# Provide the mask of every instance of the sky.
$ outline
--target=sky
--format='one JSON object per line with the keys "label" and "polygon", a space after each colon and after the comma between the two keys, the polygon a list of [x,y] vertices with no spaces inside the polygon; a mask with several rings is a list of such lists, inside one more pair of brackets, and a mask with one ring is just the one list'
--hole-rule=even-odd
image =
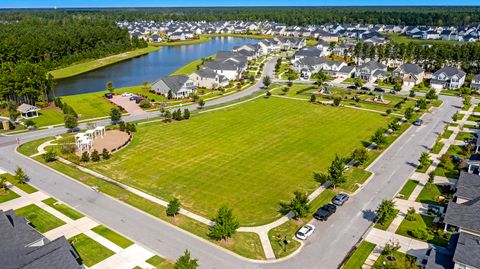
{"label": "sky", "polygon": [[195,7],[204,6],[361,6],[378,5],[385,6],[392,5],[396,6],[403,5],[480,5],[480,0],[461,0],[457,1],[445,0],[257,0],[255,1],[243,0],[162,0],[98,0],[5,0],[0,0],[0,8],[57,8],[80,7],[170,7],[191,6]]}

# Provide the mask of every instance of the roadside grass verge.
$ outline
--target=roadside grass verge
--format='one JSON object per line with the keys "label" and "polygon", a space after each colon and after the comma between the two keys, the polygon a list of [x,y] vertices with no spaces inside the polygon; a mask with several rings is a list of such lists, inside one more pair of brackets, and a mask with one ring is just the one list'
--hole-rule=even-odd
{"label": "roadside grass verge", "polygon": [[21,144],[17,149],[17,151],[29,157],[30,156],[39,152],[37,150],[40,145],[50,140],[52,140],[56,138],[52,136],[51,137],[47,137],[36,140]]}
{"label": "roadside grass verge", "polygon": [[25,217],[35,229],[42,233],[49,231],[65,224],[64,222],[53,215],[42,209],[36,205],[32,204],[27,206],[20,208],[15,211],[17,215]]}
{"label": "roadside grass verge", "polygon": [[475,137],[474,133],[466,132],[459,132],[455,138],[455,140],[458,140],[463,141],[467,139],[471,139]]}
{"label": "roadside grass verge", "polygon": [[[448,245],[448,240],[445,238],[438,235],[434,233],[433,228],[434,227],[433,222],[433,217],[422,215],[416,213],[413,214],[414,220],[411,221],[405,218],[400,225],[396,231],[396,234],[402,235],[411,238],[437,245],[445,247]],[[413,236],[417,229],[424,230],[428,232],[428,238],[417,238]]]}
{"label": "roadside grass verge", "polygon": [[0,203],[6,202],[14,199],[20,197],[19,195],[10,189],[5,190],[7,191],[0,190]]}
{"label": "roadside grass verge", "polygon": [[352,255],[344,265],[342,268],[345,269],[357,269],[362,268],[363,265],[366,260],[375,247],[376,245],[367,241],[362,241],[358,247],[357,247]]}
{"label": "roadside grass verge", "polygon": [[434,146],[432,148],[431,152],[434,154],[439,154],[439,153],[443,147],[445,145],[441,142],[436,142]]}
{"label": "roadside grass verge", "polygon": [[153,266],[157,269],[172,269],[174,268],[174,264],[173,262],[160,257],[156,255],[145,261],[149,264]]}
{"label": "roadside grass verge", "polygon": [[16,180],[13,175],[7,173],[2,175],[5,176],[8,182],[15,186],[16,187],[29,194],[33,193],[38,191],[38,190],[29,184],[25,182],[23,183],[21,183]]}
{"label": "roadside grass verge", "polygon": [[417,186],[419,182],[418,180],[409,179],[402,188],[399,193],[400,196],[398,198],[406,200],[407,201],[411,194]]}
{"label": "roadside grass verge", "polygon": [[398,215],[399,211],[398,209],[395,209],[394,212],[395,213],[393,217],[387,220],[386,220],[384,224],[378,223],[377,223],[373,226],[378,229],[380,229],[386,231],[397,215]]}
{"label": "roadside grass verge", "polygon": [[105,238],[124,249],[134,244],[133,242],[125,237],[106,227],[102,225],[99,225],[90,230]]}
{"label": "roadside grass verge", "polygon": [[84,234],[79,234],[69,239],[69,241],[80,256],[81,260],[86,266],[90,267],[102,261],[115,254],[113,251],[105,247],[99,243]]}
{"label": "roadside grass verge", "polygon": [[73,209],[65,204],[62,203],[53,198],[49,198],[42,201],[42,202],[62,213],[68,217],[74,220],[80,219],[80,218],[84,217],[84,215]]}
{"label": "roadside grass verge", "polygon": [[442,191],[438,184],[426,183],[424,187],[418,196],[416,200],[418,202],[425,203],[423,204],[443,205],[439,200],[439,197],[442,196]]}
{"label": "roadside grass verge", "polygon": [[391,261],[387,259],[387,255],[383,254],[381,254],[375,263],[373,267],[374,269],[393,268],[404,268],[415,269],[419,269],[423,268],[419,266],[416,263],[416,258],[413,256],[408,255],[398,251],[394,251],[390,256],[394,257],[395,261]]}

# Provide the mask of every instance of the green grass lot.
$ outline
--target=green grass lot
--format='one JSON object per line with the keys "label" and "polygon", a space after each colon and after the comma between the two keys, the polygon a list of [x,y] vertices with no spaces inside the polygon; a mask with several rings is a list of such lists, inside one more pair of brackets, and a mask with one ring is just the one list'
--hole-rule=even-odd
{"label": "green grass lot", "polygon": [[352,167],[348,170],[347,170],[345,174],[346,178],[346,182],[342,183],[337,187],[348,193],[352,193],[356,191],[359,187],[358,183],[359,184],[363,184],[372,174],[371,172],[356,167]]}
{"label": "green grass lot", "polygon": [[248,258],[257,259],[265,259],[260,240],[257,234],[238,232],[234,234],[228,245],[223,245],[219,242],[210,240],[207,235],[209,231],[208,226],[202,223],[196,221],[183,215],[177,215],[175,219],[167,216],[165,207],[134,194],[114,184],[102,180],[85,173],[73,167],[57,161],[46,163],[41,156],[34,157],[34,159],[56,170],[89,186],[98,186],[99,191],[128,204],[151,215],[161,219],[205,239],[209,240],[214,243]]}
{"label": "green grass lot", "polygon": [[441,165],[440,165],[434,170],[434,174],[437,176],[443,176],[449,178],[458,179],[460,174],[460,172],[458,168],[454,167],[450,169],[448,169],[444,167]]}
{"label": "green grass lot", "polygon": [[480,112],[480,105],[477,105],[475,106],[473,111],[476,112]]}
{"label": "green grass lot", "polygon": [[361,268],[368,257],[375,247],[375,244],[371,243],[367,241],[362,241],[359,246],[355,249],[354,253],[349,258],[342,268],[345,269],[357,269]]}
{"label": "green grass lot", "polygon": [[57,108],[44,108],[39,111],[39,116],[35,118],[32,118],[32,121],[36,123],[34,124],[38,127],[47,126],[64,123],[63,122],[64,118],[64,116],[61,110]]}
{"label": "green grass lot", "polygon": [[467,139],[470,139],[474,137],[474,133],[466,132],[459,132],[455,138],[455,140],[465,141],[463,140]]}
{"label": "green grass lot", "polygon": [[106,227],[102,225],[100,225],[96,227],[91,230],[114,243],[119,246],[123,248],[126,248],[134,244],[133,243],[133,242],[121,235]]}
{"label": "green grass lot", "polygon": [[477,122],[480,121],[480,116],[472,115],[471,115],[466,119],[469,121],[473,121]]}
{"label": "green grass lot", "polygon": [[442,192],[439,186],[435,184],[430,183],[426,183],[425,186],[420,193],[417,198],[416,201],[421,203],[437,205],[441,205],[442,204],[438,202],[438,197],[442,195]]}
{"label": "green grass lot", "polygon": [[459,43],[458,41],[442,40],[427,40],[412,38],[410,38],[404,35],[401,35],[393,33],[384,33],[384,36],[391,40],[392,42],[397,43],[407,43],[428,44],[455,44]]}
{"label": "green grass lot", "polygon": [[190,45],[203,43],[208,41],[209,39],[210,38],[203,36],[198,37],[200,38],[191,39],[180,41],[167,41],[156,43],[151,43],[149,44],[155,47],[168,46],[173,46]]}
{"label": "green grass lot", "polygon": [[415,220],[411,221],[404,219],[396,231],[396,234],[402,235],[407,237],[414,238],[410,233],[418,228],[427,230],[430,234],[430,238],[427,240],[423,240],[416,238],[415,239],[437,245],[442,246],[447,246],[448,240],[435,234],[431,231],[431,227],[433,227],[433,217],[422,215],[416,213],[414,214]]}
{"label": "green grass lot", "polygon": [[[342,156],[347,156],[364,141],[369,139],[373,131],[387,123],[385,118],[375,113],[323,106],[283,99],[267,99],[261,98],[236,107],[204,114],[185,121],[166,125],[157,123],[139,126],[135,137],[130,145],[107,161],[96,164],[89,164],[88,167],[117,180],[167,200],[177,196],[186,208],[209,218],[223,203],[231,206],[242,225],[257,225],[270,222],[280,216],[278,203],[283,200],[289,200],[294,190],[298,190],[309,193],[319,185],[313,180],[312,173],[318,171],[325,171],[336,153]],[[159,165],[146,165],[147,160],[155,160]]]}
{"label": "green grass lot", "polygon": [[9,189],[5,190],[7,191],[1,190],[0,191],[0,203],[1,203],[12,200],[16,198],[21,197],[13,191]]}
{"label": "green grass lot", "polygon": [[59,202],[55,199],[53,198],[49,198],[42,201],[42,202],[48,205],[53,208],[62,213],[68,217],[74,220],[80,219],[80,218],[84,217],[84,215],[75,210],[68,206],[62,203],[56,203]]}
{"label": "green grass lot", "polygon": [[155,267],[157,269],[173,269],[174,267],[174,263],[158,256],[156,255],[145,261]]}
{"label": "green grass lot", "polygon": [[158,50],[158,48],[151,46],[147,46],[149,47],[137,49],[132,51],[126,52],[100,59],[94,60],[90,60],[82,63],[78,63],[67,67],[51,71],[50,74],[56,79],[66,78],[80,74],[109,65],[132,58],[147,54],[153,51]]}
{"label": "green grass lot", "polygon": [[114,252],[92,239],[84,234],[80,234],[69,239],[70,242],[75,249],[79,255],[82,261],[82,263],[89,267],[90,267],[106,259],[114,254]]}
{"label": "green grass lot", "polygon": [[[115,105],[103,97],[105,92],[95,92],[89,93],[75,95],[65,96],[61,97],[62,101],[66,103],[74,109],[79,116],[79,119],[82,120],[99,117],[105,116],[109,115],[110,111]],[[63,122],[63,116],[62,119]]]}
{"label": "green grass lot", "polygon": [[[294,239],[295,234],[301,226],[310,221],[313,215],[319,208],[325,204],[329,203],[334,196],[340,191],[338,190],[326,189],[314,200],[310,202],[310,210],[308,215],[304,218],[299,220],[295,220],[291,219],[285,223],[281,225],[270,230],[268,234],[272,248],[277,259],[278,258],[288,256],[300,247],[300,243]],[[282,242],[285,238],[289,241],[286,245]]]}
{"label": "green grass lot", "polygon": [[408,200],[408,199],[413,191],[417,186],[419,182],[420,181],[409,179],[402,188],[399,193],[400,194],[400,198],[403,199]]}
{"label": "green grass lot", "polygon": [[398,215],[399,211],[398,209],[395,209],[395,213],[394,217],[393,217],[390,219],[386,220],[384,224],[378,223],[377,223],[373,226],[378,229],[380,229],[386,231],[397,215]]}
{"label": "green grass lot", "polygon": [[431,152],[434,154],[438,154],[440,152],[444,145],[442,142],[436,142],[434,146],[432,148]]}
{"label": "green grass lot", "polygon": [[464,158],[468,158],[471,156],[467,155],[467,152],[464,152],[464,146],[456,145],[452,145],[448,148],[447,153],[460,157]]}
{"label": "green grass lot", "polygon": [[33,204],[15,210],[16,214],[25,217],[35,229],[42,233],[49,231],[65,224],[66,223],[46,211],[35,205]]}
{"label": "green grass lot", "polygon": [[307,39],[306,44],[306,46],[314,46],[318,44],[318,40],[314,39]]}
{"label": "green grass lot", "polygon": [[402,269],[406,268],[413,269],[419,269],[423,268],[419,266],[416,263],[416,258],[407,254],[397,251],[394,252],[389,256],[393,256],[396,260],[394,261],[387,260],[387,255],[383,254],[379,256],[379,257],[373,266],[374,269],[385,269],[383,268]]}
{"label": "green grass lot", "polygon": [[38,190],[29,184],[25,182],[23,183],[19,183],[18,180],[15,179],[13,175],[7,173],[2,175],[5,176],[8,182],[17,187],[23,191],[29,194],[33,193],[38,191]]}
{"label": "green grass lot", "polygon": [[[185,75],[189,75],[197,71],[197,66],[201,65],[202,63],[202,59],[198,59],[198,60],[193,61],[183,66],[174,72],[170,74],[170,76],[177,75],[181,75],[181,74]],[[215,54],[208,57],[204,57],[206,58],[210,58],[209,57],[215,58],[216,55]]]}

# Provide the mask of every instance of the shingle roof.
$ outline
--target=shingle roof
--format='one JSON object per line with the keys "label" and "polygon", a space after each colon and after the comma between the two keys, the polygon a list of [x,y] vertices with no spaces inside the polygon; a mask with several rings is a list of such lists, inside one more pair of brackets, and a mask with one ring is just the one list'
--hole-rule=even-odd
{"label": "shingle roof", "polygon": [[404,72],[402,73],[417,75],[423,72],[423,69],[419,66],[417,64],[405,63],[400,66],[400,69]]}
{"label": "shingle roof", "polygon": [[463,71],[455,67],[447,66],[436,71],[433,75],[433,76],[437,76],[442,73],[444,73],[448,76],[450,77],[454,75],[458,75],[461,77],[465,76],[466,73]]}
{"label": "shingle roof", "polygon": [[457,191],[456,192],[456,196],[467,200],[473,200],[479,197],[480,197],[480,175],[473,174],[464,172],[461,172],[460,176],[456,184]]}
{"label": "shingle roof", "polygon": [[454,255],[453,260],[457,263],[465,264],[469,267],[476,268],[480,268],[480,237],[469,233],[460,232],[460,234]]}
{"label": "shingle roof", "polygon": [[187,81],[189,79],[187,76],[183,75],[176,75],[172,76],[168,76],[161,79],[173,93],[177,93],[183,86]]}
{"label": "shingle roof", "polygon": [[444,222],[459,227],[475,231],[480,231],[480,214],[477,213],[480,212],[480,197],[473,200],[471,200],[462,204],[459,204],[452,201],[448,204],[447,211],[445,215]]}
{"label": "shingle roof", "polygon": [[27,104],[23,103],[25,104],[21,104],[17,109],[17,111],[18,111],[22,113],[26,113],[30,111],[36,111],[40,110],[40,109],[34,106]]}

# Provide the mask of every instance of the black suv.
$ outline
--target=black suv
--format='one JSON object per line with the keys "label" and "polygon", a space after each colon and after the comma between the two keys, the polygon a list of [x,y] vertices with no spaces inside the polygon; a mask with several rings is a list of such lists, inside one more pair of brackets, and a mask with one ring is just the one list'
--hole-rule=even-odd
{"label": "black suv", "polygon": [[325,205],[318,209],[314,215],[314,216],[317,220],[326,221],[332,214],[336,212],[336,206],[332,204],[325,204]]}

